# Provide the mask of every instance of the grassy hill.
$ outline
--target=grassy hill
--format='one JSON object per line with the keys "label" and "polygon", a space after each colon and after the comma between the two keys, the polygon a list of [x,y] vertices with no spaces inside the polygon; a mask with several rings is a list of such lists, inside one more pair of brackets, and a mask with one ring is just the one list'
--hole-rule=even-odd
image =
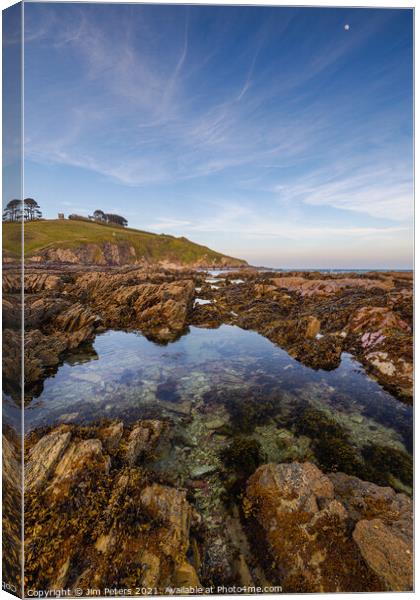
{"label": "grassy hill", "polygon": [[[66,261],[66,255],[71,262],[106,264],[128,264],[144,259],[152,263],[165,262],[183,265],[223,265],[236,266],[245,265],[246,261],[229,257],[183,238],[177,238],[169,235],[152,233],[134,229],[93,222],[73,220],[44,220],[25,223],[25,257],[40,260],[57,260]],[[20,223],[3,223],[3,253],[5,258],[14,259],[19,257],[20,234]]]}

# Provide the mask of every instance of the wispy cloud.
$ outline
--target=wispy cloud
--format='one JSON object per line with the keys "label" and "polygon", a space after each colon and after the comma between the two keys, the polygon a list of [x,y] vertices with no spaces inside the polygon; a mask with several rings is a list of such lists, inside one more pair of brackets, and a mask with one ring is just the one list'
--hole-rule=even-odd
{"label": "wispy cloud", "polygon": [[[157,180],[150,172],[160,175],[162,182],[204,176],[237,166],[250,164],[256,166],[263,161],[274,160],[286,165],[294,156],[308,152],[321,142],[329,123],[322,106],[313,102],[303,108],[294,106],[287,94],[330,66],[353,48],[355,42],[345,41],[335,53],[311,52],[311,62],[299,73],[289,71],[278,76],[273,65],[254,77],[255,66],[265,41],[266,31],[261,28],[250,52],[249,62],[245,60],[240,68],[243,73],[243,83],[239,91],[235,85],[227,85],[223,97],[215,93],[215,101],[201,95],[212,87],[201,83],[196,93],[188,75],[196,60],[192,51],[188,65],[189,14],[185,13],[183,29],[170,43],[180,52],[175,59],[151,50],[155,33],[146,19],[137,19],[134,24],[125,18],[122,36],[121,28],[110,30],[79,9],[61,28],[57,26],[57,16],[49,17],[50,30],[27,31],[28,40],[51,42],[58,52],[72,52],[81,66],[80,89],[77,93],[78,112],[74,112],[74,86],[69,91],[65,85],[58,99],[62,113],[52,127],[48,118],[46,127],[27,139],[27,156],[35,160],[83,166],[130,185],[144,185]],[[111,166],[102,143],[102,128],[106,128],[108,136],[121,151],[121,157],[113,156]],[[282,110],[274,112],[265,106],[274,98],[283,103]],[[360,45],[369,33],[367,28],[355,43]],[[80,165],[80,147],[84,149],[84,165]],[[134,159],[134,153],[144,155]]]}
{"label": "wispy cloud", "polygon": [[[410,76],[405,66],[410,43],[407,25],[395,27],[396,16],[390,11],[362,11],[350,9],[351,29],[345,33],[340,10],[246,8],[170,7],[124,5],[28,4],[26,39],[28,43],[27,63],[25,155],[41,171],[46,166],[64,172],[68,166],[92,178],[102,190],[115,183],[127,213],[134,211],[135,193],[155,200],[146,216],[149,228],[200,237],[211,243],[217,233],[247,240],[256,246],[266,239],[303,241],[308,238],[321,242],[323,237],[358,240],[362,245],[367,238],[400,241],[409,227],[413,212],[410,111]],[[373,45],[382,43],[381,51],[372,51]],[[177,207],[171,196],[180,199]]]}
{"label": "wispy cloud", "polygon": [[286,199],[290,202],[299,201],[307,205],[320,206],[328,206],[349,211],[353,211],[375,217],[399,221],[403,221],[412,218],[414,208],[413,185],[411,169],[409,164],[396,160],[391,163],[383,158],[382,164],[377,161],[371,161],[363,165],[358,164],[353,160],[332,162],[328,169],[324,168],[305,176],[297,182],[280,184],[273,187],[273,191],[278,193],[279,199]]}
{"label": "wispy cloud", "polygon": [[154,222],[147,223],[147,227],[154,231],[161,231],[165,229],[183,230],[191,234],[205,233],[238,235],[250,239],[267,238],[302,241],[308,239],[325,239],[325,237],[354,238],[386,237],[398,233],[406,232],[410,229],[406,226],[356,226],[346,225],[338,226],[312,225],[306,220],[299,222],[291,220],[287,217],[276,221],[272,218],[263,216],[255,209],[226,201],[222,203],[212,201],[213,216],[203,219],[199,218],[187,220],[171,219],[160,219]]}

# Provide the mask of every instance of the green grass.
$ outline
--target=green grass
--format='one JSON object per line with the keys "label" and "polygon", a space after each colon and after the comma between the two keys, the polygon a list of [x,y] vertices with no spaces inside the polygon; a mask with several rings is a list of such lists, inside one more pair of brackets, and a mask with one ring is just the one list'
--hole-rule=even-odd
{"label": "green grass", "polygon": [[[73,249],[88,244],[96,244],[100,245],[107,242],[128,244],[134,248],[137,260],[143,257],[153,262],[163,260],[191,264],[205,257],[209,260],[216,260],[226,257],[206,247],[192,242],[184,238],[177,238],[169,235],[157,234],[139,230],[98,223],[73,220],[57,220],[32,221],[25,224],[25,257],[30,257],[36,255],[49,248],[66,248]],[[20,223],[3,223],[3,249],[5,256],[18,259],[20,243]],[[247,264],[239,259],[238,263]]]}

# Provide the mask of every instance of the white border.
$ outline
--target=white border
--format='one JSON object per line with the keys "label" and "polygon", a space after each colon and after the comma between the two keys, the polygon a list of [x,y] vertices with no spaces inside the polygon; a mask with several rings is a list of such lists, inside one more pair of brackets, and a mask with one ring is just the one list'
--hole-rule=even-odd
{"label": "white border", "polygon": [[[367,8],[415,8],[415,0],[383,0],[379,2],[372,0],[364,0],[352,2],[346,2],[342,0],[319,0],[312,2],[301,0],[291,0],[284,2],[272,0],[268,2],[262,2],[258,0],[213,0],[206,2],[199,0],[192,2],[188,1],[164,0],[157,2],[146,0],[142,4],[171,4],[236,5],[275,6],[320,7]],[[414,72],[415,78],[415,103],[414,116],[416,112],[418,98],[417,87],[416,66],[420,64],[419,55],[419,45],[414,43],[415,53],[414,60],[415,68]],[[414,139],[415,163],[415,175],[418,171],[419,163],[418,139],[415,134]],[[349,594],[322,594],[322,597],[340,600],[346,598]],[[137,3],[129,0],[106,0],[102,3],[124,4]],[[2,10],[16,3],[10,0],[0,0],[0,6]],[[278,594],[269,594],[269,598],[295,597],[300,595]],[[418,11],[414,10],[414,30],[418,32]],[[11,595],[0,590],[0,600],[10,599]],[[415,552],[415,573],[417,573],[420,559]],[[374,593],[375,598],[384,598],[390,594]],[[46,2],[70,2],[73,0],[42,0]],[[222,599],[239,597],[227,595],[218,596],[213,596]],[[413,593],[399,593],[397,597],[410,596]],[[420,251],[418,246],[415,252],[415,259]],[[415,460],[415,477],[417,474],[417,460]],[[415,349],[417,349],[417,336],[415,336]],[[89,0],[75,0],[79,2],[89,2]],[[417,541],[417,518],[415,530]],[[418,223],[416,221],[415,228],[416,235]],[[415,283],[419,279],[415,273]],[[417,426],[415,422],[415,435],[417,431]],[[22,107],[24,93],[22,90]],[[415,403],[418,395],[416,392],[415,397]],[[418,316],[417,309],[414,317]],[[415,375],[419,369],[415,368]],[[415,505],[415,514],[418,509]],[[0,75],[1,73],[1,60],[0,62]],[[0,121],[0,134],[1,132],[1,119]],[[1,146],[0,148],[0,161],[1,159]],[[0,539],[0,552],[1,550],[1,537]],[[260,595],[266,598],[268,595]],[[26,0],[27,3],[33,0]],[[417,124],[414,119],[414,126]]]}

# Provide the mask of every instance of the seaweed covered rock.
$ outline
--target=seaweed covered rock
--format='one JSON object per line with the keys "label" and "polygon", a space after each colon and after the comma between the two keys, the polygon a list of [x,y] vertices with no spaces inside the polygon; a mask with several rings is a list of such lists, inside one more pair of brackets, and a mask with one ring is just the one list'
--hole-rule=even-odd
{"label": "seaweed covered rock", "polygon": [[[412,533],[407,518],[412,510],[411,501],[405,496],[346,475],[342,473],[326,476],[312,463],[264,464],[249,478],[244,503],[244,511],[257,538],[269,553],[265,566],[274,580],[281,581],[284,591],[316,592],[406,590],[412,590],[412,572],[411,555]],[[381,550],[381,540],[389,546]]]}
{"label": "seaweed covered rock", "polygon": [[301,343],[291,349],[291,354],[304,364],[314,369],[332,370],[337,368],[340,364],[342,348],[342,339],[333,335],[326,335],[319,339],[316,339],[315,336],[310,336]]}
{"label": "seaweed covered rock", "polygon": [[[44,272],[45,273],[33,273],[25,274],[24,281],[24,290],[26,294],[32,294],[48,290],[61,290],[63,286],[63,282],[60,276],[56,275],[49,274]],[[16,284],[12,287],[11,291],[16,290]]]}
{"label": "seaweed covered rock", "polygon": [[24,355],[25,365],[25,388],[29,388],[40,381],[45,375],[47,368],[57,366],[60,360],[61,355],[66,349],[66,341],[57,335],[46,335],[37,329],[28,331],[25,335]]}
{"label": "seaweed covered rock", "polygon": [[380,518],[370,520],[362,520],[357,523],[353,533],[353,537],[363,557],[373,572],[386,582],[388,589],[394,591],[408,591],[412,589],[413,567],[412,540],[408,541],[401,536],[399,530],[385,524]]}
{"label": "seaweed covered rock", "polygon": [[80,344],[93,341],[97,328],[101,321],[99,317],[88,308],[78,303],[71,305],[59,301],[55,303],[43,298],[31,303],[29,309],[30,315],[29,322],[25,321],[26,327],[42,323],[42,329],[35,328],[25,331],[25,346],[24,350],[25,366],[25,388],[30,390],[39,383],[51,367],[57,367],[64,352],[76,349]]}
{"label": "seaweed covered rock", "polygon": [[21,478],[22,474],[21,457],[21,440],[17,432],[11,427],[6,425],[3,420],[2,449],[2,540],[3,556],[2,564],[3,576],[5,581],[13,582],[20,587],[21,581],[22,534],[21,529],[22,491]]}
{"label": "seaweed covered rock", "polygon": [[97,277],[97,273],[82,276],[76,281],[80,288],[74,290],[101,315],[107,327],[127,327],[131,329],[139,329],[149,336],[157,341],[166,342],[176,339],[185,329],[187,325],[187,316],[192,307],[194,295],[194,281],[190,279],[180,279],[176,281],[153,283],[147,279],[145,272],[122,274],[107,274],[103,277]]}
{"label": "seaweed covered rock", "polygon": [[76,348],[83,342],[92,341],[94,336],[95,330],[102,320],[87,307],[85,307],[79,303],[75,303],[65,311],[62,312],[57,316],[52,325],[52,329],[60,333],[60,337],[64,337],[68,349],[72,349]]}
{"label": "seaweed covered rock", "polygon": [[162,433],[164,427],[162,421],[154,420],[148,420],[139,422],[132,430],[128,439],[125,457],[128,463],[133,466],[139,459],[143,458],[152,452],[156,446]]}
{"label": "seaweed covered rock", "polygon": [[169,487],[154,483],[143,490],[140,496],[140,501],[141,505],[150,519],[158,521],[163,525],[157,529],[155,533],[158,540],[155,541],[165,555],[184,556],[189,546],[189,534],[191,523],[193,516],[193,512],[191,507],[186,499],[186,492]]}
{"label": "seaweed covered rock", "polygon": [[324,297],[337,294],[347,289],[351,289],[360,288],[366,290],[376,289],[389,290],[393,288],[393,283],[391,279],[386,280],[363,278],[350,278],[346,277],[323,279],[313,279],[301,276],[289,276],[287,277],[277,277],[272,279],[272,282],[275,286],[296,292],[303,297],[308,297],[315,296]]}
{"label": "seaweed covered rock", "polygon": [[[4,329],[2,333],[2,349],[3,353],[2,368],[3,381],[4,391],[14,397],[19,404],[21,400],[20,391],[21,374],[20,370],[21,360],[21,353],[22,335],[19,330],[8,329]],[[37,377],[41,372],[37,371]]]}
{"label": "seaweed covered rock", "polygon": [[255,470],[262,461],[262,452],[260,443],[256,440],[243,437],[235,437],[230,444],[221,451],[221,459],[227,467],[231,468],[236,472],[248,476],[255,471]]}
{"label": "seaweed covered rock", "polygon": [[387,589],[397,591],[406,591],[412,589],[413,567],[413,508],[412,501],[405,494],[397,493],[390,487],[383,487],[340,473],[333,473],[328,476],[333,483],[336,498],[340,500],[347,509],[351,521],[355,526],[353,532],[353,537],[364,559],[371,569],[385,582]]}
{"label": "seaweed covered rock", "polygon": [[[56,367],[68,351],[87,341],[92,341],[98,327],[141,331],[150,339],[162,343],[172,342],[188,330],[188,326],[213,327],[228,324],[254,330],[285,349],[296,359],[311,368],[328,370],[339,367],[342,352],[352,353],[381,384],[395,395],[408,402],[412,399],[413,375],[412,312],[412,274],[384,273],[335,275],[303,272],[273,274],[253,270],[229,274],[207,283],[207,275],[194,271],[147,264],[118,268],[69,264],[46,269],[41,264],[29,264],[25,272],[26,284],[25,317],[28,339],[34,330],[49,338],[40,342],[39,346],[50,347],[55,351],[39,363],[27,356],[27,381],[31,392],[37,391],[37,384],[51,372],[54,353]],[[20,279],[9,271],[5,276],[4,323],[11,330],[19,319],[18,308]],[[12,375],[13,362],[7,362],[5,375]],[[200,305],[195,297],[199,289],[200,297],[210,303]],[[63,351],[58,350],[57,343],[65,344]]]}
{"label": "seaweed covered rock", "polygon": [[[347,331],[356,338],[366,361],[370,369],[388,384],[389,388],[405,399],[409,399],[412,393],[413,375],[412,347],[413,343],[412,336],[412,320],[411,315],[404,315],[404,304],[401,305],[404,316],[410,317],[410,322],[404,319],[398,311],[399,305],[395,305],[394,309],[386,306],[377,307],[365,306],[354,312],[347,326]],[[391,297],[390,300],[391,306],[395,302]]]}
{"label": "seaweed covered rock", "polygon": [[29,451],[29,458],[25,464],[25,488],[28,490],[40,488],[50,476],[53,472],[59,461],[62,457],[70,442],[71,438],[71,433],[67,431],[58,429],[42,437]]}
{"label": "seaweed covered rock", "polygon": [[151,481],[146,464],[147,457],[156,444],[163,430],[163,424],[158,421],[140,421],[130,427],[124,427],[120,421],[83,427],[63,425],[49,431],[35,431],[28,435],[25,443],[27,485],[25,499],[25,533],[27,585],[35,589],[86,588],[94,586],[102,589],[115,586],[130,588],[144,587],[155,588],[161,592],[168,586],[200,586],[198,574],[187,558],[192,540],[192,528],[200,527],[200,517],[187,500],[186,491]]}

